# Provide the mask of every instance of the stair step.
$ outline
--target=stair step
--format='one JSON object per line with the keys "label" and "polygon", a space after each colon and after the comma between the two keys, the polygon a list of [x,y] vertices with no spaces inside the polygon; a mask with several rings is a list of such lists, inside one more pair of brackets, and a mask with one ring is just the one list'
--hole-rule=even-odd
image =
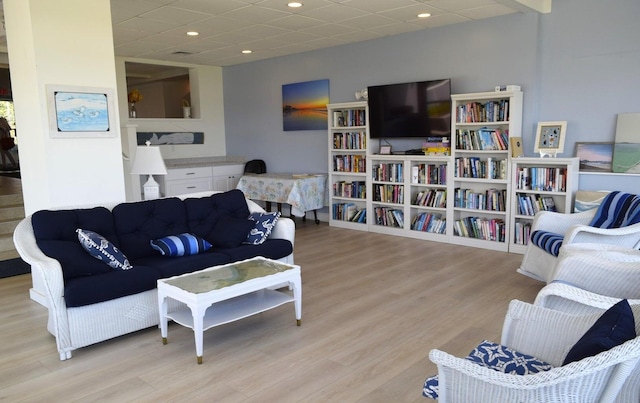
{"label": "stair step", "polygon": [[1,235],[0,238],[0,252],[5,252],[15,250],[15,247],[12,234],[10,235]]}
{"label": "stair step", "polygon": [[24,205],[9,205],[0,207],[0,221],[4,221],[19,220],[25,217],[24,209]]}
{"label": "stair step", "polygon": [[11,250],[5,251],[0,251],[0,261],[8,260],[11,259],[18,258],[20,257],[18,253],[15,249]]}
{"label": "stair step", "polygon": [[20,192],[19,194],[12,194],[0,195],[0,207],[7,206],[23,205],[24,201],[23,200],[23,196]]}
{"label": "stair step", "polygon": [[22,219],[16,219],[14,220],[0,221],[0,235],[12,235],[16,227]]}

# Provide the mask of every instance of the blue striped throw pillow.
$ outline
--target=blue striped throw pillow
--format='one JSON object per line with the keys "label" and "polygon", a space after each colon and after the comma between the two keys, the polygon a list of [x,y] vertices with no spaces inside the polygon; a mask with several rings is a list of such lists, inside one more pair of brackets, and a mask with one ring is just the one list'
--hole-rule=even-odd
{"label": "blue striped throw pillow", "polygon": [[174,257],[181,256],[194,255],[205,251],[211,248],[212,244],[205,240],[189,233],[183,233],[183,234],[172,236],[168,236],[155,240],[150,241],[152,248],[160,252],[164,256]]}

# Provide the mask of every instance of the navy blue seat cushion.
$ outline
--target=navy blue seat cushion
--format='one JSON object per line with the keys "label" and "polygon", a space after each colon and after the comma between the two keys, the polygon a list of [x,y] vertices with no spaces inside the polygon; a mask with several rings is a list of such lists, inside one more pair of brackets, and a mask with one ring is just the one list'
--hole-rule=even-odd
{"label": "navy blue seat cushion", "polygon": [[[214,194],[208,197],[196,198],[186,198],[184,202],[189,230],[192,234],[205,239],[214,245],[215,248],[217,246],[213,239],[221,240],[224,234],[217,234],[221,230],[215,228],[221,217],[230,217],[236,219],[248,220],[249,212],[245,197],[242,191],[235,189],[227,192]],[[245,238],[249,230],[244,234]]]}
{"label": "navy blue seat cushion", "polygon": [[78,277],[66,280],[65,279],[64,296],[67,307],[78,307],[106,301],[125,296],[134,294],[157,288],[157,280],[161,277],[157,268],[136,264],[130,270],[115,270],[111,269],[106,273],[97,274],[90,276]]}
{"label": "navy blue seat cushion", "polygon": [[282,239],[268,239],[261,244],[257,245],[244,244],[234,248],[218,249],[217,251],[225,254],[229,257],[230,261],[237,261],[252,258],[258,256],[262,256],[267,258],[276,260],[289,255],[293,252],[293,247],[290,241]]}
{"label": "navy blue seat cushion", "polygon": [[216,248],[235,248],[243,244],[246,240],[250,231],[254,226],[254,222],[246,218],[237,218],[227,215],[219,218],[208,238],[208,239]]}
{"label": "navy blue seat cushion", "polygon": [[230,263],[229,257],[225,254],[209,250],[207,252],[195,255],[185,256],[174,258],[157,255],[146,257],[139,260],[135,261],[135,265],[142,265],[154,267],[159,273],[161,278],[166,278],[191,272],[222,264]]}
{"label": "navy blue seat cushion", "polygon": [[190,232],[187,225],[187,218],[183,201],[177,198],[168,198],[120,204],[113,209],[114,224],[120,240],[120,250],[133,262],[141,258],[159,254],[151,246],[150,241],[166,236]]}
{"label": "navy blue seat cushion", "polygon": [[78,240],[76,229],[81,228],[99,233],[115,246],[120,248],[120,242],[116,234],[112,215],[110,211],[102,206],[88,209],[60,210],[43,210],[36,212],[32,215],[32,224],[37,245],[44,254],[59,261],[62,267],[64,280],[72,278],[112,272],[112,268],[88,254]]}

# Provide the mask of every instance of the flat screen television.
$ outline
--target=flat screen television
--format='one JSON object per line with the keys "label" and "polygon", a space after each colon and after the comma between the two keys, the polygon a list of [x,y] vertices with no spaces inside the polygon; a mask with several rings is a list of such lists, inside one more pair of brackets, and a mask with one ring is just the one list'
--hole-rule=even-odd
{"label": "flat screen television", "polygon": [[441,79],[428,81],[382,85],[368,87],[368,91],[370,134],[371,138],[451,137],[451,79]]}

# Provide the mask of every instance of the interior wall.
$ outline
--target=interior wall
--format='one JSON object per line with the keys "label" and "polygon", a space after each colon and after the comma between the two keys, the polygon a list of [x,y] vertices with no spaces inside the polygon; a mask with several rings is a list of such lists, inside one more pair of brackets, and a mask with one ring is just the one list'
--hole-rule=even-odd
{"label": "interior wall", "polygon": [[[520,85],[524,93],[523,140],[526,156],[532,156],[537,121],[567,120],[568,124],[564,157],[573,155],[575,141],[614,141],[616,113],[640,111],[636,99],[639,87],[637,69],[640,65],[639,26],[634,20],[640,13],[640,2],[633,0],[617,1],[615,7],[598,0],[565,0],[554,3],[551,14],[514,14],[457,25],[435,28],[327,49],[224,68],[227,151],[232,154],[243,153],[248,157],[265,159],[269,171],[306,172],[327,172],[327,131],[284,132],[282,128],[281,89],[283,84],[329,78],[331,102],[355,101],[354,92],[370,85],[444,78],[452,78],[452,93],[489,92],[497,85],[508,84]],[[582,174],[580,182],[604,189],[612,186],[626,188],[634,176],[628,175],[611,180],[610,175],[595,177]],[[409,144],[400,144],[396,149],[411,148]],[[598,29],[586,21],[597,21]]]}

